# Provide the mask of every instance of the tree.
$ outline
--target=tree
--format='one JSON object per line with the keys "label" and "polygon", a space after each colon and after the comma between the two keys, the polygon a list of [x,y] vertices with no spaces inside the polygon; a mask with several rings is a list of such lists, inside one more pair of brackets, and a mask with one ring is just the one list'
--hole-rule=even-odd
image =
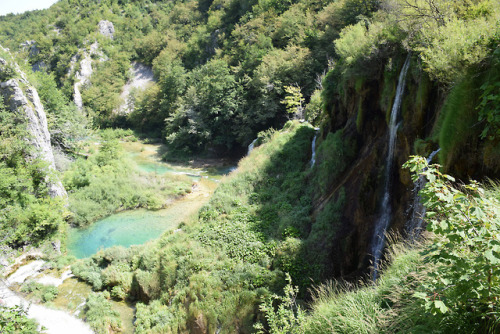
{"label": "tree", "polygon": [[303,104],[304,100],[301,92],[301,88],[296,85],[292,86],[285,86],[284,89],[287,94],[284,99],[280,102],[285,105],[287,109],[287,112],[291,114],[295,114],[297,117],[302,118],[303,110]]}
{"label": "tree", "polygon": [[167,135],[167,142],[172,146],[178,148],[185,146],[192,150],[204,149],[210,146],[231,149],[234,143],[234,117],[240,106],[241,89],[225,61],[221,60],[211,60],[206,64],[195,69],[188,75],[188,81],[186,93],[178,101],[178,105],[174,114],[167,121],[166,131]]}

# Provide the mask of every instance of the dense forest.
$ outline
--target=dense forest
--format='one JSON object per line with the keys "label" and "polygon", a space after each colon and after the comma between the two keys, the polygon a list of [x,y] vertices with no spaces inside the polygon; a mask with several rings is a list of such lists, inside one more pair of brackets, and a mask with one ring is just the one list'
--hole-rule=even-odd
{"label": "dense forest", "polygon": [[[500,2],[493,0],[164,0],[61,0],[48,9],[0,17],[0,260],[4,271],[0,294],[7,288],[34,302],[71,311],[78,306],[56,302],[64,289],[30,280],[9,286],[23,257],[43,261],[47,272],[60,274],[68,269],[88,291],[80,315],[95,333],[464,333],[497,333],[500,329],[500,185]],[[141,246],[104,248],[78,260],[70,248],[70,231],[90,229],[103,219],[124,211],[161,211],[205,191],[204,179],[217,185],[209,197],[172,228]],[[0,333],[30,333],[38,331],[27,309],[0,304]],[[187,172],[140,171],[133,164],[152,142],[165,162],[192,169]],[[215,162],[218,168],[239,165],[224,177],[192,175],[195,167]],[[116,305],[133,306],[133,330],[128,328]]]}

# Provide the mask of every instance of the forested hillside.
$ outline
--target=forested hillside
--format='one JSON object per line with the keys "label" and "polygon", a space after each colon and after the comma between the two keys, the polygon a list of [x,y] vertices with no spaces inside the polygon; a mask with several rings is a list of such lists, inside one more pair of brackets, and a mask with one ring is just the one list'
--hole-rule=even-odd
{"label": "forested hillside", "polygon": [[[222,153],[250,144],[258,131],[282,125],[288,116],[282,101],[286,95],[286,87],[294,86],[304,99],[297,112],[307,114],[309,120],[317,120],[320,112],[319,90],[322,77],[335,57],[334,41],[343,27],[356,22],[358,16],[369,17],[376,8],[375,2],[344,1],[327,4],[315,1],[279,1],[275,2],[241,1],[61,1],[48,10],[1,18],[0,39],[4,45],[16,51],[24,43],[24,55],[35,68],[44,68],[54,74],[57,83],[68,98],[72,98],[75,74],[88,53],[92,59],[92,75],[88,84],[82,87],[83,104],[92,115],[95,125],[126,124],[143,131],[162,135],[171,147],[183,151],[198,151],[210,148]],[[120,92],[127,78],[130,61],[137,61],[152,66],[157,80],[156,84],[138,96],[135,111],[126,117],[118,117],[114,111],[118,110]],[[99,34],[98,23],[107,20],[113,25],[114,33],[112,37]],[[304,109],[314,94],[313,103]],[[97,50],[90,51],[91,45],[97,45]]]}
{"label": "forested hillside", "polygon": [[[126,301],[135,307],[133,327],[136,333],[451,333],[495,333],[499,331],[500,225],[499,219],[500,125],[500,3],[495,0],[244,0],[171,0],[61,0],[48,9],[0,17],[0,44],[9,49],[0,51],[0,206],[2,257],[36,245],[52,263],[71,264],[72,273],[93,290],[82,313],[97,333],[127,331],[113,303]],[[123,144],[139,140],[164,143],[160,152],[165,160],[193,167],[197,161],[239,161],[237,168],[218,182],[217,188],[200,211],[143,246],[105,248],[85,259],[66,257],[67,227],[94,226],[100,219],[124,210],[166,208],[199,188],[204,176],[150,173],[134,170],[130,152],[123,151]],[[53,162],[43,161],[28,134],[33,120],[21,113],[33,105],[34,91],[43,105],[47,131],[45,150],[56,156]],[[54,183],[63,185],[68,194],[50,195]],[[21,94],[27,102],[20,109],[13,103]],[[51,245],[62,241],[62,253],[56,253]],[[9,87],[19,87],[17,96]]]}

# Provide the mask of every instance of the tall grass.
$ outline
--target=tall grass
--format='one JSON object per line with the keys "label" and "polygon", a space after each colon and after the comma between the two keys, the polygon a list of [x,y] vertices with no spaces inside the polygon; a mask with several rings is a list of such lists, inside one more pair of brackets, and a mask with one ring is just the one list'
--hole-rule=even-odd
{"label": "tall grass", "polygon": [[318,286],[312,290],[313,299],[307,321],[305,333],[389,333],[400,332],[414,327],[419,321],[418,316],[419,312],[407,312],[412,309],[420,310],[417,304],[417,300],[411,297],[412,287],[423,279],[423,275],[417,270],[422,268],[422,259],[419,253],[420,247],[416,246],[409,247],[403,243],[394,241],[388,251],[387,261],[383,266],[382,274],[376,284],[367,279],[360,281],[355,284],[339,281],[331,281]]}

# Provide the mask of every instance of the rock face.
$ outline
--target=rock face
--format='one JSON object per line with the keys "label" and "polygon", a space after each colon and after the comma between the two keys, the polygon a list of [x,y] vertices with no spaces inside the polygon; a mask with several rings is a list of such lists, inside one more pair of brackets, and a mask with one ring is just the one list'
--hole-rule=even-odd
{"label": "rock face", "polygon": [[40,51],[37,46],[36,43],[36,41],[32,40],[30,41],[25,41],[25,42],[20,44],[20,47],[23,49],[28,51],[29,53],[29,57],[32,57],[38,55]]}
{"label": "rock face", "polygon": [[115,32],[113,23],[109,21],[105,20],[101,20],[98,25],[99,31],[103,36],[113,39],[114,38],[114,34]]}
{"label": "rock face", "polygon": [[[83,49],[83,54],[81,58],[80,65],[80,70],[75,74],[74,93],[74,101],[77,107],[81,110],[83,107],[83,102],[81,94],[81,87],[89,83],[93,71],[92,66],[92,55],[98,54],[98,44],[99,43],[95,42],[90,45],[89,51]],[[80,58],[80,56],[76,55],[72,58],[70,70],[70,75],[76,63]],[[101,61],[105,60],[101,54]]]}
{"label": "rock face", "polygon": [[[331,202],[336,200],[345,192],[345,204],[342,210],[342,225],[336,234],[333,249],[329,250],[331,261],[330,275],[338,277],[354,278],[369,272],[371,256],[370,249],[375,224],[381,213],[381,204],[384,191],[384,175],[386,170],[389,132],[388,119],[394,99],[398,76],[404,59],[400,58],[398,66],[391,72],[384,71],[384,63],[368,78],[359,83],[351,82],[346,84],[344,95],[340,95],[337,91],[329,92],[327,106],[331,117],[323,125],[318,145],[324,141],[329,132],[335,133],[341,130],[343,143],[353,143],[354,151],[350,158],[338,157],[345,161],[347,167],[326,185],[326,193],[314,198],[313,220]],[[413,185],[409,171],[401,168],[411,154],[415,154],[414,143],[419,138],[429,138],[436,120],[443,98],[424,72],[416,68],[417,64],[412,61],[406,83],[401,113],[397,120],[398,126],[398,134],[394,149],[394,159],[389,177],[391,178],[389,203],[393,209],[388,229],[404,234],[405,224],[411,214],[407,209],[412,200]],[[435,143],[429,142],[428,149],[420,154],[427,155],[437,148]],[[318,155],[318,163],[323,158]]]}
{"label": "rock face", "polygon": [[[33,157],[42,159],[47,163],[49,170],[47,174],[51,174],[55,169],[54,158],[50,142],[50,134],[48,130],[46,115],[37,92],[35,88],[30,85],[25,76],[18,68],[17,71],[21,78],[13,78],[4,82],[0,82],[0,94],[3,96],[5,105],[13,112],[25,118],[30,137],[27,139],[34,148]],[[49,176],[46,178],[50,197],[65,197],[67,194],[61,182]],[[8,63],[4,60],[0,59],[0,63]]]}
{"label": "rock face", "polygon": [[138,90],[143,90],[147,88],[150,84],[154,82],[154,76],[153,72],[151,68],[143,64],[139,63],[133,63],[130,71],[133,78],[123,87],[123,91],[120,97],[123,101],[123,103],[118,110],[118,114],[127,114],[133,111],[134,107],[134,99],[130,95],[131,90],[135,89]]}
{"label": "rock face", "polygon": [[86,52],[84,52],[83,58],[80,63],[80,70],[75,74],[74,93],[74,101],[76,105],[79,109],[83,109],[83,102],[80,90],[81,87],[89,82],[90,77],[92,73],[92,62],[90,54]]}

